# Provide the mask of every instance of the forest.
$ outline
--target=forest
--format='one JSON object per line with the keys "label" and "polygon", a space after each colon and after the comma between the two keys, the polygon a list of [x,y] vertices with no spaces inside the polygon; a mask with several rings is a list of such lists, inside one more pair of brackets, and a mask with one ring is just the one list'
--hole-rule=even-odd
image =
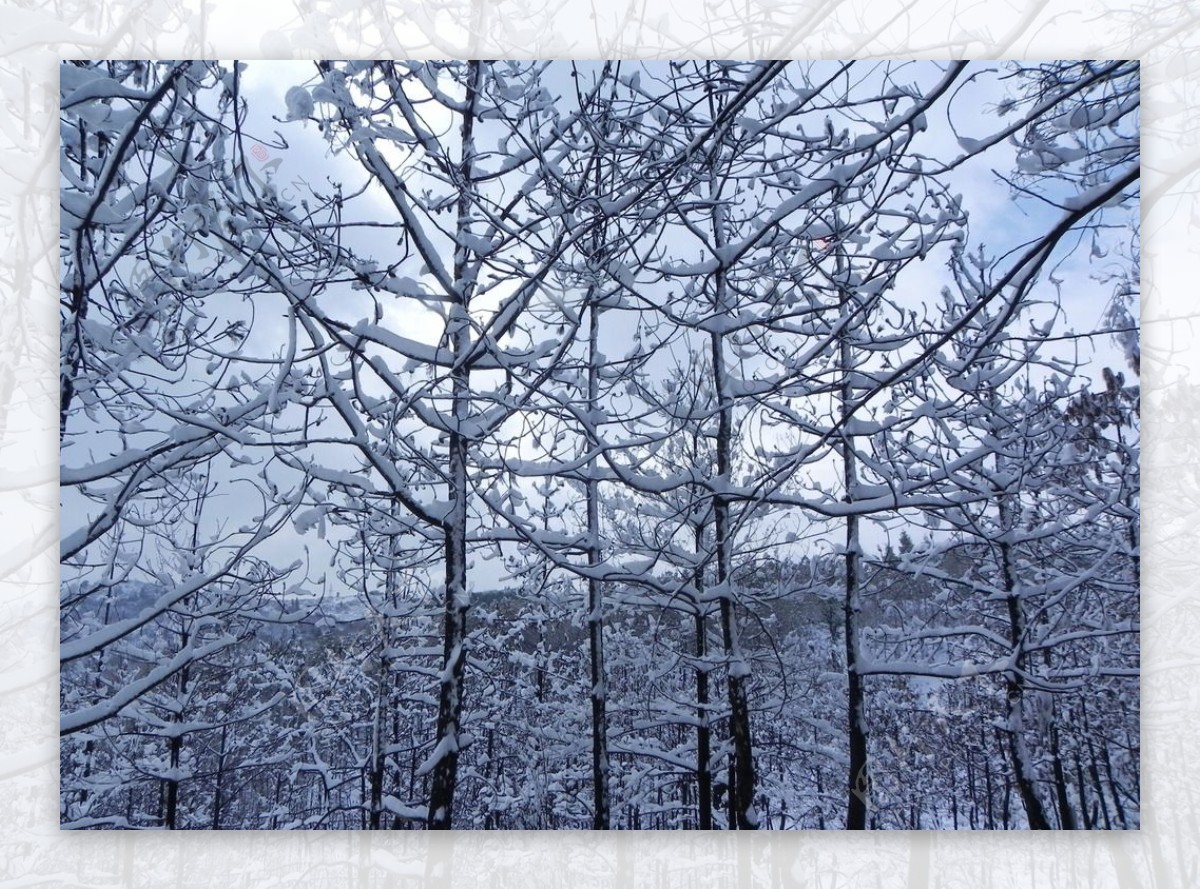
{"label": "forest", "polygon": [[792,61],[467,61],[65,61],[60,68],[60,827],[75,829],[1135,829],[1139,826],[1140,70],[1137,61],[968,62]]}

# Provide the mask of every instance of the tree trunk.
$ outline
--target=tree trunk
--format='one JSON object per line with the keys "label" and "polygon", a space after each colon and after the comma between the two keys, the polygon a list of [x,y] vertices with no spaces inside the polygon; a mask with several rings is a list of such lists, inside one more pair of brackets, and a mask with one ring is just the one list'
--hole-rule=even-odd
{"label": "tree trunk", "polygon": [[[457,778],[466,660],[467,615],[470,603],[466,581],[468,481],[467,474],[469,441],[462,431],[468,412],[470,396],[469,370],[464,361],[456,361],[450,372],[452,395],[451,427],[448,437],[448,491],[451,507],[443,524],[445,547],[444,642],[436,738],[429,805],[428,829],[445,830],[451,829]],[[468,235],[473,177],[473,125],[482,64],[472,60],[468,65],[464,116],[461,130],[462,158],[459,171],[463,185],[458,204],[457,234]],[[453,356],[465,358],[470,348],[470,285],[468,281],[469,252],[460,236],[455,250],[454,286],[446,335]]]}
{"label": "tree trunk", "polygon": [[381,646],[379,672],[372,726],[369,768],[369,830],[379,830],[382,826],[382,803],[384,779],[385,761],[383,754],[383,728],[386,720],[384,712],[388,667],[386,654],[388,643],[388,638],[385,621],[381,621],[380,646]]}
{"label": "tree trunk", "polygon": [[[709,671],[707,663],[707,626],[705,604],[699,599],[704,589],[703,566],[698,566],[695,573],[695,583],[697,594],[694,619],[694,650],[697,662],[695,674],[697,701],[697,744],[696,767],[698,799],[698,829],[710,831],[713,827],[712,797],[713,789],[711,765],[711,732],[709,722]],[[695,550],[698,555],[703,552],[703,523],[695,526]]]}
{"label": "tree trunk", "polygon": [[[716,580],[721,593],[719,602],[724,645],[728,668],[727,688],[730,711],[730,733],[732,745],[729,798],[730,828],[757,829],[758,817],[754,807],[755,782],[750,721],[745,686],[750,670],[741,650],[733,600],[732,549],[728,499],[720,490],[730,483],[732,444],[732,408],[726,392],[722,336],[715,332],[710,335],[718,407],[718,430],[716,442],[717,472],[717,489],[713,497],[717,563]],[[724,291],[723,280],[718,278],[718,291]]]}
{"label": "tree trunk", "polygon": [[[1027,632],[1023,606],[1019,597],[1012,545],[1006,539],[999,543],[1001,578],[1007,609],[1009,640],[1015,651],[1013,669],[1005,673],[1007,709],[1005,728],[1015,781],[1031,830],[1047,830],[1051,828],[1049,818],[1036,790],[1036,778],[1024,736],[1024,716],[1026,683],[1024,678],[1026,638]],[[1001,534],[1008,534],[1016,526],[1008,495],[1003,491],[996,491]],[[988,392],[991,417],[996,418],[1000,413],[995,391]],[[996,460],[997,472],[1006,469],[998,454]],[[995,436],[1001,436],[993,424],[988,430]]]}
{"label": "tree trunk", "polygon": [[[848,688],[847,708],[849,756],[847,830],[865,830],[870,797],[870,779],[867,756],[867,738],[862,677],[859,671],[858,617],[861,607],[860,602],[859,557],[861,547],[859,537],[859,518],[852,514],[846,518],[844,562],[843,630]],[[844,421],[853,409],[854,392],[850,376],[854,359],[848,333],[844,331],[839,338],[839,361],[841,368],[840,414]],[[843,428],[841,442],[845,503],[852,503],[857,485],[857,465],[851,438]],[[852,299],[848,292],[844,292],[840,302],[843,315],[849,310]],[[839,267],[846,261],[839,256]]]}
{"label": "tree trunk", "polygon": [[[171,773],[165,784],[165,804],[164,827],[168,830],[176,830],[178,826],[179,781],[178,772],[180,766],[183,743],[182,735],[175,735],[169,741],[169,766]],[[190,669],[186,664],[178,674],[177,692],[180,710],[187,693]],[[186,630],[181,632],[181,649],[186,649],[190,636]],[[173,715],[177,721],[182,722],[183,716],[181,711],[175,711]]]}
{"label": "tree trunk", "polygon": [[1060,749],[1057,728],[1052,724],[1050,730],[1050,751],[1055,782],[1056,800],[1060,821],[1060,827],[1064,830],[1078,830],[1078,824],[1070,803],[1067,785],[1067,780]]}
{"label": "tree trunk", "polygon": [[[858,522],[856,517],[848,517],[846,529],[844,627],[848,688],[849,795],[846,828],[850,830],[865,830],[870,791],[870,780],[867,757],[867,735],[865,723],[863,683],[858,668],[857,614],[859,609],[858,568],[857,549],[858,543]],[[853,468],[853,457],[849,456],[846,463],[848,468]],[[847,475],[852,476],[853,470],[849,469]]]}
{"label": "tree trunk", "polygon": [[221,728],[220,741],[214,780],[215,784],[211,826],[211,830],[220,830],[220,825],[222,813],[225,775],[225,767],[227,756],[227,744],[228,724],[223,724]]}
{"label": "tree trunk", "polygon": [[[1083,735],[1086,741],[1089,757],[1090,767],[1089,771],[1101,805],[1106,830],[1110,830],[1114,827],[1113,822],[1113,817],[1108,804],[1108,796],[1105,792],[1099,769],[1098,759],[1087,714],[1086,701],[1081,701],[1081,716],[1083,727]],[[1124,828],[1124,816],[1119,807],[1119,802],[1117,793],[1110,776],[1109,787],[1117,808],[1117,816],[1121,823],[1117,827]]]}
{"label": "tree trunk", "polygon": [[[1007,594],[1006,602],[1008,613],[1010,641],[1019,649],[1014,669],[1006,674],[1007,717],[1005,732],[1008,738],[1009,753],[1013,765],[1014,779],[1029,821],[1029,827],[1034,830],[1049,830],[1051,826],[1043,806],[1037,795],[1032,767],[1024,738],[1024,702],[1025,684],[1022,672],[1025,660],[1020,650],[1024,647],[1025,633],[1023,610],[1015,590],[1015,579],[1012,566],[1011,545],[1003,542],[1000,546],[1004,588]],[[1002,516],[1002,525],[1007,517]]]}
{"label": "tree trunk", "polygon": [[1086,796],[1086,787],[1082,761],[1079,750],[1075,749],[1072,754],[1074,760],[1079,803],[1080,816],[1083,829],[1089,831],[1095,828],[1095,823],[1098,811],[1095,807],[1089,808]]}
{"label": "tree trunk", "polygon": [[[606,679],[604,659],[604,635],[602,589],[600,580],[593,575],[588,577],[588,626],[591,668],[592,766],[594,804],[593,829],[606,830],[610,828],[610,804],[609,800],[606,701]],[[588,565],[595,571],[601,562],[598,482],[596,476],[596,457],[589,460],[589,471],[586,488],[586,503],[588,534]],[[598,406],[599,369],[598,364],[599,308],[593,305],[589,312],[589,339],[588,406],[590,415]]]}
{"label": "tree trunk", "polygon": [[[730,712],[730,735],[732,744],[729,797],[730,827],[744,830],[759,828],[759,817],[754,806],[756,782],[750,720],[746,689],[750,668],[742,653],[734,606],[732,559],[732,534],[728,497],[724,491],[732,482],[733,428],[733,406],[727,382],[724,352],[724,335],[719,331],[711,331],[710,340],[713,381],[718,415],[718,428],[715,444],[717,471],[713,496],[713,504],[716,559],[716,581],[720,594],[719,600],[723,639],[728,667],[727,690]],[[712,223],[714,245],[719,252],[726,244],[725,210],[714,160],[709,192],[713,202]],[[721,266],[714,275],[714,308],[717,313],[729,313],[734,309],[724,270]],[[716,116],[715,96],[709,91],[710,114]]]}

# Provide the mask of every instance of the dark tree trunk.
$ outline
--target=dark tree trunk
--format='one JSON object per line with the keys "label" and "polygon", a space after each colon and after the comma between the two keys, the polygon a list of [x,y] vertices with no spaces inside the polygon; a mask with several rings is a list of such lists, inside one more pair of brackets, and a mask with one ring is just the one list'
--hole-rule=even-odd
{"label": "dark tree trunk", "polygon": [[[1108,799],[1100,773],[1098,760],[1087,715],[1086,702],[1081,702],[1081,716],[1083,724],[1083,733],[1087,745],[1090,766],[1089,771],[1100,802],[1105,828],[1109,830],[1113,828],[1113,814],[1110,810]],[[1120,823],[1119,827],[1124,827],[1124,819],[1123,814],[1120,810],[1116,790],[1109,778],[1109,786]]]}
{"label": "dark tree trunk", "polygon": [[[728,667],[727,687],[730,712],[730,733],[732,745],[729,798],[731,828],[746,830],[758,828],[758,817],[754,808],[755,776],[750,719],[745,683],[750,672],[741,650],[733,603],[730,529],[728,501],[725,495],[718,493],[713,496],[717,562],[716,581],[722,592],[719,602],[723,637]],[[712,334],[712,347],[719,412],[717,443],[717,470],[722,485],[728,484],[730,478],[732,443],[732,411],[724,392],[724,359],[720,334]]]}
{"label": "dark tree trunk", "polygon": [[[867,736],[864,717],[864,696],[862,680],[857,668],[858,653],[857,642],[857,559],[855,553],[848,549],[845,557],[846,593],[844,604],[844,629],[848,686],[848,701],[849,794],[846,829],[851,830],[865,830],[870,790],[870,780],[867,757]],[[847,520],[847,548],[857,537],[857,520],[853,517]]]}
{"label": "dark tree trunk", "polygon": [[1069,798],[1066,775],[1062,760],[1057,729],[1053,724],[1050,730],[1050,749],[1055,785],[1056,802],[1059,814],[1061,830],[1077,830],[1078,826]]}
{"label": "dark tree trunk", "polygon": [[[172,736],[169,743],[169,767],[172,773],[165,783],[165,800],[164,827],[168,830],[176,830],[178,826],[178,815],[180,782],[178,774],[183,746],[183,735]],[[188,690],[190,667],[185,665],[178,675],[177,693],[181,708]],[[181,634],[181,649],[186,649],[190,634],[184,630]],[[182,722],[183,714],[177,710],[173,715],[177,721]]]}
{"label": "dark tree trunk", "polygon": [[215,785],[211,826],[211,830],[220,830],[220,826],[224,801],[225,766],[227,757],[227,742],[228,724],[221,726],[220,742],[214,779]]}
{"label": "dark tree trunk", "polygon": [[1077,748],[1072,755],[1074,760],[1080,812],[1084,830],[1091,830],[1095,828],[1095,818],[1098,813],[1095,807],[1089,807],[1086,795],[1086,786],[1082,760]]}
{"label": "dark tree trunk", "polygon": [[697,612],[694,617],[695,629],[695,650],[698,666],[696,672],[697,710],[697,756],[698,826],[700,830],[711,830],[713,826],[712,800],[713,788],[711,765],[711,735],[709,723],[709,690],[707,661],[707,634],[706,621],[702,606],[697,603]]}
{"label": "dark tree trunk", "polygon": [[[860,610],[859,550],[859,518],[851,513],[846,519],[844,561],[845,583],[843,603],[843,630],[848,688],[847,708],[849,765],[848,782],[849,793],[846,826],[847,830],[865,830],[871,787],[867,755],[867,737],[863,681],[859,669],[858,617]],[[839,358],[841,369],[840,413],[843,420],[848,419],[853,409],[854,391],[850,377],[854,359],[848,332],[840,335]],[[851,437],[843,429],[841,442],[845,502],[852,503],[857,485],[857,465]],[[849,310],[852,300],[850,293],[843,293],[841,303],[843,315]]]}
{"label": "dark tree trunk", "polygon": [[[1022,673],[1025,660],[1022,652],[1018,651],[1014,670],[1006,674],[1007,719],[1006,728],[1009,754],[1013,765],[1014,780],[1028,819],[1030,830],[1049,830],[1052,826],[1036,791],[1032,767],[1025,744],[1023,723],[1025,684]],[[1025,644],[1025,629],[1023,612],[1019,598],[1016,594],[1015,578],[1012,566],[1011,546],[1005,543],[1000,545],[1003,580],[1008,614],[1010,642],[1021,651]]]}
{"label": "dark tree trunk", "polygon": [[446,830],[451,828],[456,787],[466,660],[466,637],[468,605],[465,572],[466,481],[464,445],[461,436],[452,435],[450,468],[453,517],[446,530],[444,628],[443,667],[440,689],[434,765],[432,771],[428,825],[429,829]]}
{"label": "dark tree trunk", "polygon": [[[723,333],[714,330],[710,335],[711,361],[718,422],[715,445],[717,477],[713,498],[713,505],[716,560],[716,583],[721,592],[719,602],[723,639],[728,670],[727,691],[730,712],[729,729],[732,746],[729,783],[730,828],[749,830],[759,828],[759,818],[755,809],[756,781],[749,710],[746,689],[750,668],[742,653],[734,605],[732,554],[732,534],[728,496],[723,491],[731,482],[733,446],[733,403],[727,387]],[[710,188],[710,197],[713,201],[712,229],[715,247],[719,250],[726,245],[725,212],[720,185],[714,173]],[[732,300],[724,269],[718,269],[714,278],[714,309],[720,313],[732,312]],[[714,95],[709,92],[710,111],[715,118],[717,109]]]}
{"label": "dark tree trunk", "polygon": [[[606,699],[606,676],[604,656],[604,635],[602,587],[598,578],[591,576],[588,580],[588,627],[591,669],[592,769],[594,803],[593,830],[606,830],[610,828],[610,804],[609,800]],[[588,531],[588,565],[595,570],[601,563],[599,497],[598,482],[595,476],[596,462],[594,457],[589,463],[589,474],[586,487],[586,504]],[[593,305],[589,313],[589,353],[588,396],[589,413],[598,407],[599,383],[597,348],[599,333],[599,310]]]}
{"label": "dark tree trunk", "polygon": [[988,755],[991,748],[987,743],[985,731],[981,728],[981,750],[983,754],[983,761],[985,780],[986,802],[986,829],[995,831],[996,823],[995,815],[994,792],[991,764],[992,758]]}
{"label": "dark tree trunk", "polygon": [[372,724],[371,753],[369,764],[369,823],[367,827],[371,830],[379,830],[382,826],[382,803],[384,782],[385,760],[383,754],[383,741],[382,734],[386,716],[384,713],[387,680],[389,671],[386,654],[388,642],[386,630],[381,635],[380,668],[376,696],[375,711]]}
{"label": "dark tree trunk", "polygon": [[[177,826],[179,780],[173,776],[165,782],[165,804],[164,827],[169,830],[175,830]],[[182,747],[182,741],[179,737],[171,738],[169,749],[169,761],[172,771],[176,770],[179,766]]]}
{"label": "dark tree trunk", "polygon": [[[469,596],[466,580],[468,499],[469,493],[467,473],[469,440],[461,430],[467,418],[470,396],[469,370],[465,361],[456,361],[450,372],[452,396],[452,421],[448,441],[448,481],[450,510],[443,524],[445,547],[444,644],[436,738],[430,795],[428,829],[445,830],[451,829],[456,788],[465,677],[467,622]],[[469,62],[462,129],[462,161],[458,170],[463,184],[458,203],[458,230],[461,235],[468,232],[472,203],[474,118],[481,77],[481,62]],[[453,356],[466,357],[470,348],[470,288],[468,277],[469,252],[461,240],[455,248],[454,276],[455,290],[446,334]]]}

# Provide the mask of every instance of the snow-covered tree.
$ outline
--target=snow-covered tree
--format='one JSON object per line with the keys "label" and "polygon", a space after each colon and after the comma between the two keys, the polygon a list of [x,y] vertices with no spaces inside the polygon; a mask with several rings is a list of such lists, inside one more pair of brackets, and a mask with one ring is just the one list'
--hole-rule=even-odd
{"label": "snow-covered tree", "polygon": [[[1137,234],[1114,236],[1137,201],[1137,63],[529,62],[318,61],[272,78],[265,63],[66,62],[62,67],[61,331],[63,824],[78,827],[436,828],[1127,827],[1137,824],[1136,724],[1119,704],[1137,683],[1139,393],[1104,352],[1112,336],[1136,376]],[[1076,307],[1094,288],[1117,288],[1099,322]],[[997,214],[995,174],[1022,216]],[[307,158],[304,175],[285,184],[279,169]]]}

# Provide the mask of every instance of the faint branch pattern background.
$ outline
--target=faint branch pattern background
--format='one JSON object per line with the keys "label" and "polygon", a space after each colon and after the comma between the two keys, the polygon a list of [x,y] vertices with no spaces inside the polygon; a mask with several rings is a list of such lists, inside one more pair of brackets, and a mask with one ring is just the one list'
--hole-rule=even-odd
{"label": "faint branch pattern background", "polygon": [[[1200,29],[1189,3],[1170,3],[916,2],[887,7],[858,0],[721,0],[687,5],[647,0],[601,4],[595,0],[402,0],[371,0],[349,10],[329,0],[243,3],[109,2],[3,5],[0,55],[4,113],[0,127],[0,306],[0,795],[7,829],[0,838],[0,883],[110,886],[347,885],[593,884],[691,886],[781,886],[820,880],[826,885],[1100,884],[1194,886],[1200,878],[1200,734],[1197,722],[1200,681],[1200,456],[1196,449],[1200,386],[1187,382],[1195,360],[1198,314],[1184,283],[1194,279],[1200,240]],[[57,826],[55,622],[55,409],[56,72],[59,58],[174,57],[309,58],[313,57],[489,57],[1069,57],[1142,58],[1145,87],[1143,351],[1146,398],[1143,620],[1143,831],[1102,835],[848,836],[634,836],[594,839],[577,836],[452,836],[400,833],[380,848],[369,834],[176,836],[60,835]]]}

